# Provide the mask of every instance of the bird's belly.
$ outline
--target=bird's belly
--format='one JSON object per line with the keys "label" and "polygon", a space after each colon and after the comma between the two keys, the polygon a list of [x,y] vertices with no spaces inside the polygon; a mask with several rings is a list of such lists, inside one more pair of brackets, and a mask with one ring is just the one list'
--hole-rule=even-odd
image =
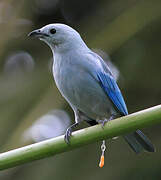
{"label": "bird's belly", "polygon": [[95,119],[97,119],[108,118],[110,114],[112,105],[104,91],[102,89],[98,82],[89,74],[88,73],[79,71],[75,72],[68,71],[68,74],[65,73],[57,74],[57,76],[61,76],[61,78],[59,77],[55,78],[57,86],[61,93],[71,106],[75,107],[84,113],[89,117]]}

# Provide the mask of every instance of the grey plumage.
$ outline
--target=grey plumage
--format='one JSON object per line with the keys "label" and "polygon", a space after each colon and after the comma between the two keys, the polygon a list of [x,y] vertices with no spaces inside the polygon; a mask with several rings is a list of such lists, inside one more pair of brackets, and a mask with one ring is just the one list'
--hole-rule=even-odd
{"label": "grey plumage", "polygon": [[[67,129],[66,136],[66,141],[68,142],[73,127],[75,127],[80,121],[85,120],[91,125],[97,124],[99,119],[103,121],[107,119],[112,119],[118,116],[127,115],[128,113],[125,102],[114,78],[110,70],[106,64],[100,56],[90,50],[86,45],[82,39],[77,31],[66,25],[62,24],[50,24],[38,30],[33,31],[28,35],[32,36],[36,36],[49,45],[53,53],[54,62],[53,65],[53,73],[56,84],[63,97],[65,98],[72,108],[75,115],[75,119],[76,123]],[[128,143],[133,150],[137,153],[144,149],[150,152],[154,152],[154,147],[146,136],[139,130],[138,130],[123,137]]]}

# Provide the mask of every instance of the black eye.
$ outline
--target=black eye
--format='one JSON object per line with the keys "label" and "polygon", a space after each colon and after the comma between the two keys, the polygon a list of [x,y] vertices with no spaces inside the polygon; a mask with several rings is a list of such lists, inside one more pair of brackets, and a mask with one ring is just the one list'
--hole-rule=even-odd
{"label": "black eye", "polygon": [[50,29],[50,33],[53,34],[57,33],[56,32],[56,29]]}

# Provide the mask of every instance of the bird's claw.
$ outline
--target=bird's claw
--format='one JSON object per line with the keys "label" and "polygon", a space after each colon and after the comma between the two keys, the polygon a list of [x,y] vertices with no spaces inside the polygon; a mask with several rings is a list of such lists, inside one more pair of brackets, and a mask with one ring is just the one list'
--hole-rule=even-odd
{"label": "bird's claw", "polygon": [[108,119],[103,119],[105,120],[100,120],[98,121],[101,125],[103,129],[105,124],[105,123],[109,121]]}
{"label": "bird's claw", "polygon": [[66,131],[64,138],[65,141],[68,145],[70,142],[70,138],[72,134],[72,128],[74,128],[80,123],[78,122],[75,123],[69,127],[68,128]]}
{"label": "bird's claw", "polygon": [[70,142],[70,138],[72,133],[72,129],[69,127],[66,131],[64,138],[65,141],[68,145]]}
{"label": "bird's claw", "polygon": [[114,119],[114,115],[113,115],[108,119],[101,120],[97,121],[102,125],[102,128],[104,128],[105,123],[110,121]]}
{"label": "bird's claw", "polygon": [[104,127],[105,123],[109,121],[110,120],[106,119],[102,121],[102,129]]}

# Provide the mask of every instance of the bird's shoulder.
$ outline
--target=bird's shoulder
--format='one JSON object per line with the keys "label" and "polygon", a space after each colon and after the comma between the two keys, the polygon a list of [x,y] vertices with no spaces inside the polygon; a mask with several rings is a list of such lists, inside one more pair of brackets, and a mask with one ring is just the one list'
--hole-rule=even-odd
{"label": "bird's shoulder", "polygon": [[113,77],[113,75],[105,61],[97,54],[90,50],[82,54],[81,55],[80,57],[78,56],[80,68],[81,68],[81,67],[87,71],[96,79],[98,79],[98,77],[97,77],[99,72],[101,72],[105,73],[105,74],[110,76]]}
{"label": "bird's shoulder", "polygon": [[105,61],[96,53],[92,51],[90,51],[89,54],[92,60],[93,59],[98,62],[96,63],[99,63],[99,66],[100,70],[101,70],[110,75],[110,76],[114,76],[113,75],[110,69]]}

